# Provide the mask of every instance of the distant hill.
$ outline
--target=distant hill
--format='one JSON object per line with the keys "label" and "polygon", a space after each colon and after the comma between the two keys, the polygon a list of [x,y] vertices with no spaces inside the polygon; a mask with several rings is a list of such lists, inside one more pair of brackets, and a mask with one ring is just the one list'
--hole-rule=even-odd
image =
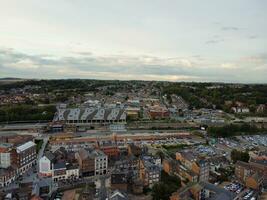
{"label": "distant hill", "polygon": [[24,81],[28,80],[26,79],[11,77],[3,77],[5,78],[0,78],[0,84],[7,84],[17,82]]}

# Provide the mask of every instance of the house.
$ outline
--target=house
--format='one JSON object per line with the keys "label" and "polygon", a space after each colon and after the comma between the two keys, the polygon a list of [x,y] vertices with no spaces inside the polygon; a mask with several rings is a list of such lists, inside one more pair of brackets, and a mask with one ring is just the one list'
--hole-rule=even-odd
{"label": "house", "polygon": [[128,198],[127,194],[124,193],[118,190],[116,190],[112,192],[108,198],[108,200],[128,200]]}
{"label": "house", "polygon": [[49,153],[46,153],[43,157],[39,159],[39,175],[42,176],[52,176],[52,163],[54,162],[55,158],[54,154],[50,153],[52,152],[47,152]]}

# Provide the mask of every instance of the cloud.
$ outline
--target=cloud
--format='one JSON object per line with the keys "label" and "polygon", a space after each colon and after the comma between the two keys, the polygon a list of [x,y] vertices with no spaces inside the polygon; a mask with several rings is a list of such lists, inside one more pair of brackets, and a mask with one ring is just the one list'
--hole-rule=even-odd
{"label": "cloud", "polygon": [[39,68],[38,63],[36,63],[32,60],[28,58],[25,59],[17,61],[19,62],[10,63],[8,66],[14,69],[18,69],[27,70],[37,69]]}
{"label": "cloud", "polygon": [[224,39],[212,39],[207,41],[206,40],[205,44],[215,44],[220,43],[224,41]]}
{"label": "cloud", "polygon": [[243,64],[247,63],[245,64],[256,65],[260,65],[267,64],[267,54],[261,54],[263,55],[259,55],[249,56],[241,57],[239,62],[241,62]]}
{"label": "cloud", "polygon": [[256,35],[252,35],[247,38],[249,39],[256,39],[260,38]]}
{"label": "cloud", "polygon": [[237,64],[231,63],[224,63],[220,65],[222,66],[221,67],[225,69],[234,69],[239,68],[235,65]]}
{"label": "cloud", "polygon": [[238,31],[241,29],[239,27],[231,26],[225,26],[221,28],[221,30],[226,31]]}
{"label": "cloud", "polygon": [[224,62],[220,62],[213,58],[203,57],[200,55],[194,55],[186,57],[160,57],[149,55],[122,55],[118,54],[110,55],[95,55],[94,53],[76,54],[67,57],[56,57],[52,55],[34,55],[18,52],[12,49],[0,49],[0,76],[7,76],[27,78],[84,78],[99,79],[140,80],[182,81],[210,81],[243,82],[253,81],[260,82],[266,82],[266,55],[258,55],[242,57],[237,59]]}

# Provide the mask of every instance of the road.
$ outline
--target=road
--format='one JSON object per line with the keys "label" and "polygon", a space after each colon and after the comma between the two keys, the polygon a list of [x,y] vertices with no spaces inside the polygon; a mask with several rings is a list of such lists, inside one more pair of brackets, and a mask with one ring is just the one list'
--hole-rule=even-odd
{"label": "road", "polygon": [[100,179],[99,197],[99,200],[105,200],[107,197],[107,192],[105,183],[106,179],[107,178],[103,177],[101,178]]}
{"label": "road", "polygon": [[38,153],[37,160],[37,170],[39,170],[39,162],[38,162],[41,157],[43,156],[44,152],[46,146],[48,141],[49,141],[49,136],[45,135],[44,135],[40,138],[35,138],[38,139],[42,139],[43,141],[42,147],[41,148]]}

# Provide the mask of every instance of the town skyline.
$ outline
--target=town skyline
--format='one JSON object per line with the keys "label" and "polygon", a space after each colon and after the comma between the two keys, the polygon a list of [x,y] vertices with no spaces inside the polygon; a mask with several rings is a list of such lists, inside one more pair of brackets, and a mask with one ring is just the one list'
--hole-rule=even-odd
{"label": "town skyline", "polygon": [[0,1],[0,78],[9,77],[48,79],[60,79],[73,78],[90,79],[145,80],[201,82],[252,83],[266,83],[267,71],[267,44],[265,20],[267,16],[265,9],[267,5],[265,1],[207,1],[206,3],[190,1],[171,1],[167,3],[163,1],[120,1],[116,3],[101,1],[75,1],[48,1],[41,3],[34,1],[21,2],[16,0],[6,2]]}

